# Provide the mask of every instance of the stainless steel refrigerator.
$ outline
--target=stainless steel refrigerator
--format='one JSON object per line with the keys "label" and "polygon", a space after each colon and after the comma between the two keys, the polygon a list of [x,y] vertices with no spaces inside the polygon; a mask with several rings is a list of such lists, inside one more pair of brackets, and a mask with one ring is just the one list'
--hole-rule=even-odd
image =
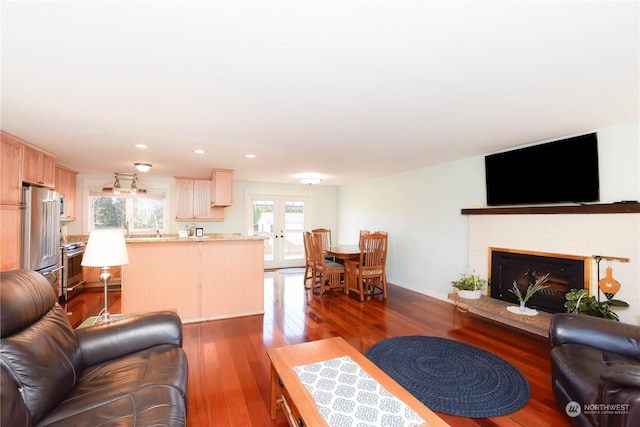
{"label": "stainless steel refrigerator", "polygon": [[23,200],[24,206],[22,228],[22,247],[21,268],[38,271],[51,283],[59,297],[60,291],[60,277],[61,273],[60,258],[60,220],[61,194],[47,188],[31,186],[23,186]]}

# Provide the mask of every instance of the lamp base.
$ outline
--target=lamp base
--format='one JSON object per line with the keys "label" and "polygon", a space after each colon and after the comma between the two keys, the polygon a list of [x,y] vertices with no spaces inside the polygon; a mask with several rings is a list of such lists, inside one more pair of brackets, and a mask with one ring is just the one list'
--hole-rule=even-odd
{"label": "lamp base", "polygon": [[110,322],[112,319],[111,314],[107,312],[103,312],[97,316],[98,318],[97,322],[99,323],[103,323]]}
{"label": "lamp base", "polygon": [[103,281],[104,287],[104,307],[102,311],[99,315],[100,321],[101,323],[110,321],[110,315],[108,311],[108,283],[111,277],[110,268],[109,266],[103,266],[99,278]]}

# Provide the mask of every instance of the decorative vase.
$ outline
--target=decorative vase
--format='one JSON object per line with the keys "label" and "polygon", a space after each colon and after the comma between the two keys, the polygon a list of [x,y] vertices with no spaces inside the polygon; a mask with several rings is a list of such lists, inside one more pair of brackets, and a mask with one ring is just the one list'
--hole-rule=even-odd
{"label": "decorative vase", "polygon": [[526,312],[525,302],[523,301],[521,301],[519,307],[520,307],[520,311],[525,312]]}
{"label": "decorative vase", "polygon": [[458,294],[461,298],[470,299],[477,299],[481,298],[482,290],[458,290]]}

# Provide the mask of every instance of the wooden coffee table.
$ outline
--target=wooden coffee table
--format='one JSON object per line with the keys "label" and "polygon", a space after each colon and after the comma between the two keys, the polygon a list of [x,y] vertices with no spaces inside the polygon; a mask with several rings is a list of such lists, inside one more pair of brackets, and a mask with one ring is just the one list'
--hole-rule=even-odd
{"label": "wooden coffee table", "polygon": [[348,356],[381,385],[388,391],[404,402],[423,418],[428,426],[445,426],[449,425],[436,414],[428,408],[343,339],[339,337],[315,341],[268,350],[267,353],[271,361],[271,419],[275,419],[278,407],[282,408],[289,423],[292,427],[307,426],[322,426],[327,424],[323,417],[318,411],[314,399],[301,382],[292,367],[305,365],[344,356]]}

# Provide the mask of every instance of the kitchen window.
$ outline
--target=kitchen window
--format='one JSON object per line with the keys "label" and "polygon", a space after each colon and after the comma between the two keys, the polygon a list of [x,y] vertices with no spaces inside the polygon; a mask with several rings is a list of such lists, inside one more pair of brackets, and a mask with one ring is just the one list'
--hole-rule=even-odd
{"label": "kitchen window", "polygon": [[95,229],[118,228],[124,229],[131,233],[146,233],[165,232],[169,227],[167,219],[169,218],[167,202],[164,194],[148,194],[144,195],[116,194],[91,191],[89,199],[89,231]]}

